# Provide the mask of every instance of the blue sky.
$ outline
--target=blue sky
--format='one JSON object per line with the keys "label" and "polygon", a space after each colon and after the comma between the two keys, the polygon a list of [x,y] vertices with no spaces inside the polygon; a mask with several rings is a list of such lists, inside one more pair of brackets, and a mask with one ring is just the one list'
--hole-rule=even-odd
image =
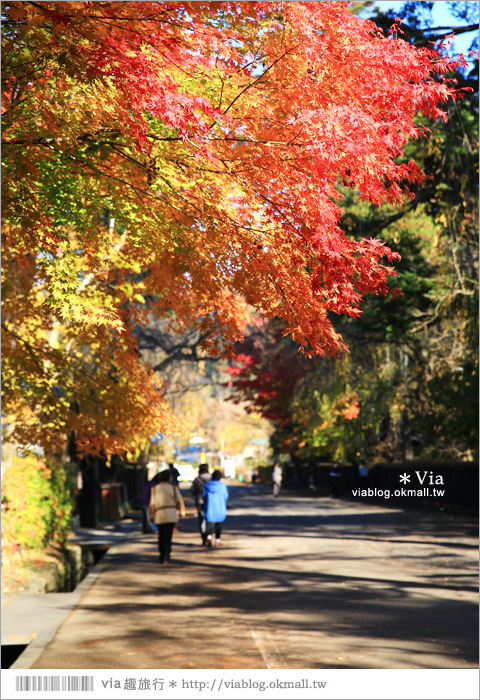
{"label": "blue sky", "polygon": [[[433,26],[444,26],[453,25],[458,26],[466,23],[456,18],[450,13],[449,4],[446,0],[437,0],[434,4],[432,11]],[[476,32],[470,32],[459,36],[452,46],[454,53],[467,53],[472,41],[476,37]],[[400,10],[403,4],[401,1],[378,0],[376,3],[377,6],[398,11],[398,15],[401,16]],[[469,0],[469,3],[477,7],[478,10],[479,3],[474,0]]]}

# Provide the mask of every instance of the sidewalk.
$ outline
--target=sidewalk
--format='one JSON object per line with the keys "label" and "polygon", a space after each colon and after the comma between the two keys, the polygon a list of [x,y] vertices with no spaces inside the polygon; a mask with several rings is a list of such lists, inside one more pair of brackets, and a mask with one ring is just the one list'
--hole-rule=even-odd
{"label": "sidewalk", "polygon": [[30,668],[40,655],[62,623],[84,594],[95,582],[103,569],[108,563],[109,558],[114,556],[127,536],[138,527],[138,520],[127,518],[116,523],[107,523],[97,528],[76,528],[75,533],[68,541],[91,545],[92,550],[109,547],[107,552],[72,592],[44,593],[37,594],[16,592],[1,595],[2,630],[1,645],[28,645],[10,668]]}

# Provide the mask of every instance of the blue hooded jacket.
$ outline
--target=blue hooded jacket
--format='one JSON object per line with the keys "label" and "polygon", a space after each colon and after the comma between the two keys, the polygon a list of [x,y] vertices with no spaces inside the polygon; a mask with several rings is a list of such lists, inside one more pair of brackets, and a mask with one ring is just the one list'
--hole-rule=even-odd
{"label": "blue hooded jacket", "polygon": [[227,513],[226,505],[229,495],[227,487],[221,481],[212,479],[206,483],[202,495],[204,502],[204,509],[207,522],[219,523],[225,520]]}

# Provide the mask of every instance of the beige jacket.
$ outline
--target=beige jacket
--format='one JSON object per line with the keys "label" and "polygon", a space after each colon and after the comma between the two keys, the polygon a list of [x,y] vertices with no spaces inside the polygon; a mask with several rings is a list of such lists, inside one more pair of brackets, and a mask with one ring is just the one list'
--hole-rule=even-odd
{"label": "beige jacket", "polygon": [[182,518],[185,514],[185,507],[179,488],[165,481],[154,486],[151,491],[150,498],[150,520],[156,524],[160,524],[170,522],[178,522],[178,512]]}

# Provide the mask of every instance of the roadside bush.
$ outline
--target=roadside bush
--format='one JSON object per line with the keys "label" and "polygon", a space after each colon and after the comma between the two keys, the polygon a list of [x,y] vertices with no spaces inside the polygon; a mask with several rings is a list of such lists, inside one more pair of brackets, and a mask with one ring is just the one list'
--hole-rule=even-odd
{"label": "roadside bush", "polygon": [[72,466],[39,458],[34,455],[29,455],[21,458],[15,455],[2,480],[2,510],[3,514],[2,555],[10,553],[17,547],[28,549],[42,549],[51,544],[63,544],[71,526],[74,503],[74,476]]}

